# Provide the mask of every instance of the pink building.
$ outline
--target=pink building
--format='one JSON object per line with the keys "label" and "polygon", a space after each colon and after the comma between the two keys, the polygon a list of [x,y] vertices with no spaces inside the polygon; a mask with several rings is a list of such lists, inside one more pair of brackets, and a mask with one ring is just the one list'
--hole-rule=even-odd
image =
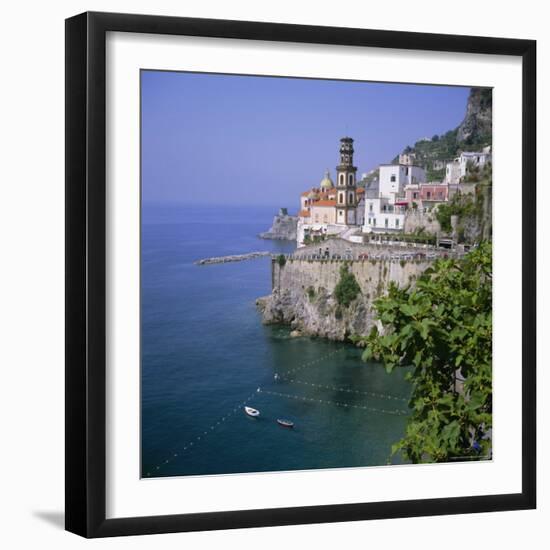
{"label": "pink building", "polygon": [[449,197],[449,185],[437,183],[423,183],[421,184],[413,184],[405,187],[405,195],[404,200],[396,201],[396,204],[409,206],[410,208],[415,202],[418,207],[425,207],[435,203],[448,201]]}
{"label": "pink building", "polygon": [[442,202],[448,200],[448,186],[441,184],[422,184],[420,187],[420,200],[423,202],[427,201],[430,202]]}

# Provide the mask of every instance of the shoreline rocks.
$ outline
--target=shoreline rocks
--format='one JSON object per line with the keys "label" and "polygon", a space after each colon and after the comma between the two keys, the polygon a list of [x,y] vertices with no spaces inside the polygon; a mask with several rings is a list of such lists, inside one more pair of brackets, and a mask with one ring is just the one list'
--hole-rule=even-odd
{"label": "shoreline rocks", "polygon": [[278,214],[274,216],[271,228],[266,232],[259,233],[259,237],[263,239],[282,240],[287,240],[294,241],[297,237],[297,229],[298,217],[289,215],[286,208],[281,208]]}

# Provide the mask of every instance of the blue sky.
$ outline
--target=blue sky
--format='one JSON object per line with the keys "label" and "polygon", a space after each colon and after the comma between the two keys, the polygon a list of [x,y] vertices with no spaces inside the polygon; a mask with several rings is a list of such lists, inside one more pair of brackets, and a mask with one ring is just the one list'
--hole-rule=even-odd
{"label": "blue sky", "polygon": [[142,71],[142,195],[144,204],[168,203],[287,206],[292,212],[297,210],[299,192],[318,184],[328,167],[334,179],[340,136],[349,135],[355,139],[355,163],[359,173],[366,172],[381,163],[388,162],[405,147],[421,138],[443,133],[456,127],[464,117],[469,88],[339,81],[148,71]]}

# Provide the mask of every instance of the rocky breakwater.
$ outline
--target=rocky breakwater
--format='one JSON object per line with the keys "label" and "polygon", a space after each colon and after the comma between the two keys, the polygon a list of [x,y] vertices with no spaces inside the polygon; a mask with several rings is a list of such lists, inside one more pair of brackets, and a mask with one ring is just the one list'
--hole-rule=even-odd
{"label": "rocky breakwater", "polygon": [[295,241],[297,237],[297,229],[298,217],[289,215],[286,208],[281,208],[278,213],[274,218],[271,228],[266,232],[260,233],[259,237],[264,239],[287,240]]}
{"label": "rocky breakwater", "polygon": [[244,254],[232,255],[225,256],[219,257],[214,257],[202,259],[195,261],[195,265],[204,265],[226,263],[243,261],[272,255],[271,253],[266,251],[261,251],[257,252],[252,252]]}
{"label": "rocky breakwater", "polygon": [[[291,257],[283,263],[275,258],[272,262],[272,294],[255,301],[261,313],[263,324],[288,324],[296,334],[322,337],[341,342],[353,335],[367,335],[376,322],[373,302],[380,296],[386,293],[391,281],[401,286],[413,284],[416,279],[430,264],[430,260],[369,259],[348,261],[339,259],[317,260],[300,259]],[[347,271],[355,277],[359,290],[353,300],[347,306],[340,303],[334,291],[342,277],[343,266]]]}

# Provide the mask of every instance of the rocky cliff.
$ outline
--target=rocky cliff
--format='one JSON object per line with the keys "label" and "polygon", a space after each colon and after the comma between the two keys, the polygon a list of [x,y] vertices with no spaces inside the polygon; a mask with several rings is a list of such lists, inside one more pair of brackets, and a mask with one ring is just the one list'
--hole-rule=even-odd
{"label": "rocky cliff", "polygon": [[261,233],[259,236],[264,239],[296,240],[297,236],[297,230],[298,216],[289,216],[286,208],[281,208],[278,214],[274,218],[271,228],[266,232]]}
{"label": "rocky cliff", "polygon": [[[430,261],[396,260],[367,260],[357,261],[289,259],[284,265],[280,265],[275,259],[272,263],[272,295],[258,299],[256,303],[262,315],[263,324],[288,324],[299,334],[317,336],[341,341],[353,335],[367,335],[375,323],[375,312],[373,308],[373,301],[387,291],[390,280],[402,286],[413,283],[420,274],[430,265]],[[346,307],[340,305],[335,297],[334,290],[340,279],[340,270],[344,263],[349,266],[349,270],[354,276],[360,288],[360,294]]]}
{"label": "rocky cliff", "polygon": [[492,90],[487,88],[472,88],[468,99],[465,117],[457,129],[457,140],[466,144],[481,143],[491,142],[492,128]]}

